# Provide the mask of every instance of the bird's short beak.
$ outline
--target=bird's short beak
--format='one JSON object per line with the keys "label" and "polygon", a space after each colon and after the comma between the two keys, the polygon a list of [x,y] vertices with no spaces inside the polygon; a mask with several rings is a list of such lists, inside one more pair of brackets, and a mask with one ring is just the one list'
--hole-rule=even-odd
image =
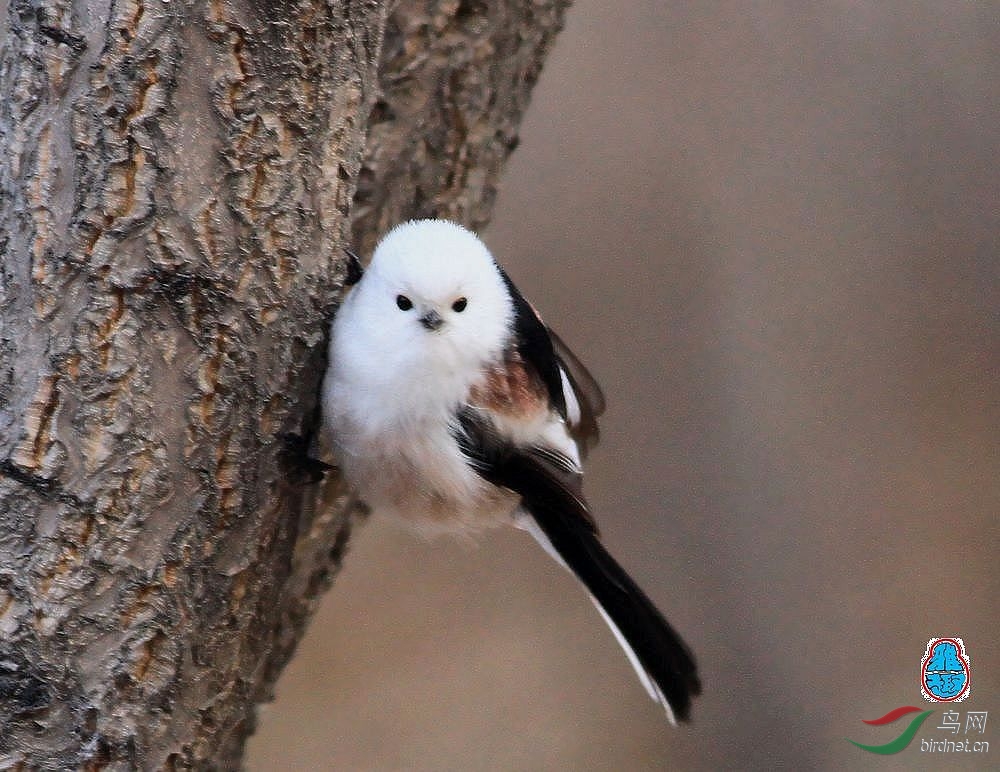
{"label": "bird's short beak", "polygon": [[444,321],[438,312],[434,310],[429,310],[424,315],[419,318],[420,323],[429,331],[434,331],[441,327]]}

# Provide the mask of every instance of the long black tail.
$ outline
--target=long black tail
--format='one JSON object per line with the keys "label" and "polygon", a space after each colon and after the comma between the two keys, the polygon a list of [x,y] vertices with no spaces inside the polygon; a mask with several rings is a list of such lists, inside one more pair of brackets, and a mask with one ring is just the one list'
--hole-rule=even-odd
{"label": "long black tail", "polygon": [[511,489],[521,495],[523,508],[530,516],[523,524],[553,556],[569,568],[583,583],[610,624],[651,696],[662,704],[671,720],[689,720],[692,698],[700,693],[701,687],[694,658],[688,647],[646,595],[603,547],[585,501],[579,491],[579,475],[561,466],[550,451],[518,447],[500,437],[470,410],[458,415],[462,430],[456,432],[456,439],[479,473],[493,484]]}
{"label": "long black tail", "polygon": [[[545,502],[525,500],[524,505],[556,555],[582,582],[605,617],[651,696],[663,705],[669,718],[684,721],[689,720],[692,698],[702,691],[693,656],[688,647],[648,597],[606,550],[594,532],[571,521]],[[538,534],[533,534],[545,546]]]}

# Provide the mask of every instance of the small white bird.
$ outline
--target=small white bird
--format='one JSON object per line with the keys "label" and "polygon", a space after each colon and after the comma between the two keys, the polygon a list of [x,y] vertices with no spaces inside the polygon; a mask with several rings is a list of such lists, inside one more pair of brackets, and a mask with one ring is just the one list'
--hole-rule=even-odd
{"label": "small white bird", "polygon": [[438,530],[469,532],[500,524],[514,524],[530,532],[549,553],[578,577],[611,627],[651,697],[663,705],[671,722],[688,719],[692,697],[701,691],[695,663],[686,645],[648,598],[603,547],[581,490],[581,457],[597,437],[596,417],[604,410],[603,395],[592,377],[563,343],[537,316],[481,241],[461,226],[441,220],[420,220],[397,226],[380,241],[366,271],[352,252],[348,280],[352,286],[333,322],[323,400],[324,420],[346,479],[372,508]]}

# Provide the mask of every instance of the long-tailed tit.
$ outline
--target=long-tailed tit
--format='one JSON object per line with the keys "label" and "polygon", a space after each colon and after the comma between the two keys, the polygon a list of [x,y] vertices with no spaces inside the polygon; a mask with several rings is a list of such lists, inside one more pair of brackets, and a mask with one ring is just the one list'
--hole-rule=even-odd
{"label": "long-tailed tit", "polygon": [[498,524],[514,524],[526,530],[558,561],[578,577],[612,629],[650,696],[664,707],[671,722],[689,718],[692,697],[701,691],[695,663],[689,649],[645,594],[605,550],[581,490],[581,458],[597,436],[597,419],[605,402],[593,378],[557,336],[548,329],[476,235],[453,223],[426,219],[397,226],[379,244],[366,271],[352,254],[348,280],[352,285],[333,323],[323,401],[324,420],[347,480],[370,506],[433,529],[467,532]]}

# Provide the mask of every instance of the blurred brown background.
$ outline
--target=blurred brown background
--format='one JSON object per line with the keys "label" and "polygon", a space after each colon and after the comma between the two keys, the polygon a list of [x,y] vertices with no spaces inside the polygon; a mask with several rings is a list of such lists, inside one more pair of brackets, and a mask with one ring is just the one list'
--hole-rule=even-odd
{"label": "blurred brown background", "polygon": [[[705,687],[691,725],[672,730],[638,684],[611,635],[574,581],[519,532],[494,533],[480,543],[424,542],[375,517],[359,530],[346,565],[263,716],[249,755],[250,770],[627,770],[753,768],[995,769],[1000,760],[998,581],[998,257],[998,17],[996,4],[967,2],[683,3],[578,1],[539,83],[486,240],[517,282],[594,371],[610,397],[602,444],[589,459],[588,490],[609,546],[689,640],[698,657]],[[886,758],[866,754],[845,742],[888,743],[906,724],[871,728],[860,723],[901,705],[920,705],[918,666],[929,636],[964,636],[973,663],[972,697],[958,709],[991,711],[984,738],[995,746],[987,756],[921,754],[919,737],[945,738],[932,717],[906,752]]]}

